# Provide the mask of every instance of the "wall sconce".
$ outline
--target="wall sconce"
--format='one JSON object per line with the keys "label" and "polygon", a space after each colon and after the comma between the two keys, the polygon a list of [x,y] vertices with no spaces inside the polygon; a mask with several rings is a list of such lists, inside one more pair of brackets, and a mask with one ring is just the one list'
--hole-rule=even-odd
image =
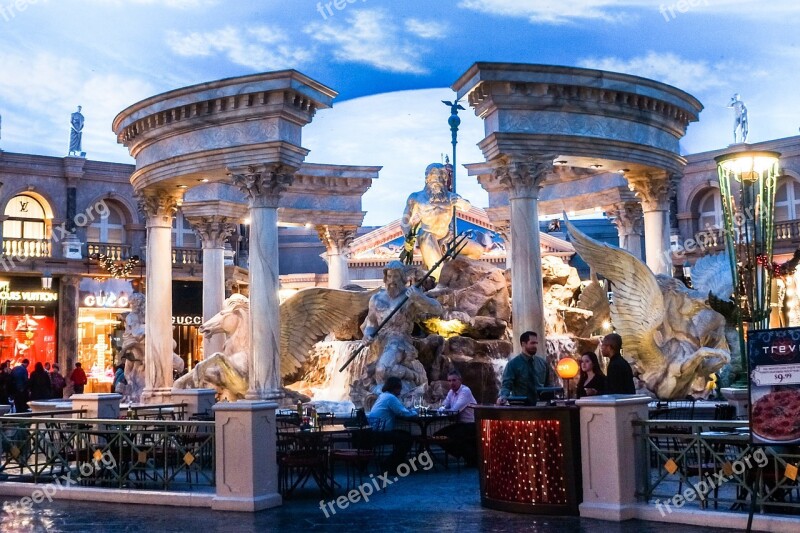
{"label": "wall sconce", "polygon": [[48,270],[42,273],[41,281],[43,290],[52,290],[52,285],[53,279],[52,275]]}

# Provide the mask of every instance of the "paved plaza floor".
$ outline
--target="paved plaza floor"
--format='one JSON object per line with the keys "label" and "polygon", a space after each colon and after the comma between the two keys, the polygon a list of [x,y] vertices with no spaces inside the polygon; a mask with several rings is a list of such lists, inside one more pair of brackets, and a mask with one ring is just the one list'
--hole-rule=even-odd
{"label": "paved plaza floor", "polygon": [[0,528],[1,532],[151,532],[238,533],[284,531],[374,531],[411,532],[427,531],[464,533],[475,532],[521,532],[640,533],[672,531],[679,527],[681,533],[722,532],[731,530],[637,521],[619,523],[569,517],[541,517],[488,510],[480,506],[477,470],[463,468],[460,473],[452,468],[448,471],[421,471],[400,479],[383,492],[373,495],[368,502],[361,501],[337,512],[326,517],[320,508],[321,495],[310,484],[284,503],[282,507],[254,514],[221,512],[200,509],[63,501],[34,505],[31,510],[11,510],[12,500],[4,499]]}

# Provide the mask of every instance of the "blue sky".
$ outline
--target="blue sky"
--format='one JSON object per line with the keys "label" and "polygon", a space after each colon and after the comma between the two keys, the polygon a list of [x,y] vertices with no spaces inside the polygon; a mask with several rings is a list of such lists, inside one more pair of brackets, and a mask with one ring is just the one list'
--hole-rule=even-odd
{"label": "blue sky", "polygon": [[[303,145],[311,150],[308,161],[324,163],[384,165],[381,177],[365,196],[366,224],[381,224],[399,216],[405,195],[420,188],[423,168],[449,150],[448,110],[438,101],[453,94],[447,89],[474,61],[505,61],[585,66],[635,74],[670,83],[694,95],[707,106],[682,143],[684,153],[722,148],[731,142],[732,111],[725,107],[733,92],[739,92],[750,110],[750,142],[796,135],[800,124],[800,46],[800,4],[794,0],[559,0],[339,0],[327,9],[328,0],[0,0],[0,114],[2,118],[2,150],[64,156],[68,147],[70,113],[80,104],[86,119],[83,148],[91,159],[132,162],[111,131],[111,122],[116,113],[142,98],[189,84],[269,70],[295,68],[340,92],[332,110],[321,111],[304,131]],[[467,110],[462,128],[459,163],[481,161],[476,145],[483,137],[481,122]],[[458,190],[480,207],[487,202],[479,186],[462,176]]]}

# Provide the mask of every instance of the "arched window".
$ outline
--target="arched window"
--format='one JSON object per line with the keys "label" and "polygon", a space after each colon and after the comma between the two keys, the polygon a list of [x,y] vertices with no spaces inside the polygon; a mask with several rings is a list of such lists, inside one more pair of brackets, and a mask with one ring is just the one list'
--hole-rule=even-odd
{"label": "arched window", "polygon": [[703,195],[698,203],[698,230],[703,231],[709,228],[722,228],[722,221],[723,215],[721,197],[718,189],[710,189]]}
{"label": "arched window", "polygon": [[790,177],[783,177],[778,180],[778,185],[775,198],[775,222],[794,220],[800,218],[800,183]]}
{"label": "arched window", "polygon": [[6,218],[3,223],[3,242],[2,251],[4,255],[23,257],[46,257],[50,254],[48,241],[45,209],[39,201],[33,197],[25,194],[21,194],[12,198],[6,206],[4,214]]}
{"label": "arched window", "polygon": [[184,217],[181,211],[178,211],[173,219],[172,226],[172,243],[174,247],[183,248],[196,248],[199,246],[198,237],[192,228],[189,222]]}
{"label": "arched window", "polygon": [[125,219],[119,207],[109,202],[105,202],[107,209],[105,215],[91,223],[87,228],[86,238],[88,242],[108,244],[125,244],[126,240],[124,225]]}

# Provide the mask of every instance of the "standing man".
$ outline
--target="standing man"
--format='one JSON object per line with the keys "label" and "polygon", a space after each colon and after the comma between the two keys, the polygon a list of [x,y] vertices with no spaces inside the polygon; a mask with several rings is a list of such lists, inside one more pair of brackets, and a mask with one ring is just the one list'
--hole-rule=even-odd
{"label": "standing man", "polygon": [[544,387],[552,386],[553,378],[552,373],[544,357],[536,355],[538,350],[538,334],[532,331],[526,331],[520,337],[522,352],[508,362],[503,374],[501,391],[497,401],[498,406],[507,404],[509,396],[526,396],[528,405],[535,405],[538,400],[538,390]]}
{"label": "standing man", "polygon": [[606,380],[606,394],[635,394],[635,388],[633,380],[633,373],[630,364],[621,356],[622,340],[620,335],[616,333],[611,333],[604,337],[601,344],[601,352],[603,356],[609,358]]}
{"label": "standing man", "polygon": [[75,363],[75,368],[70,375],[70,380],[73,384],[74,392],[76,394],[82,394],[84,390],[84,387],[88,381],[85,373],[80,362]]}
{"label": "standing man", "polygon": [[28,371],[29,361],[27,358],[22,360],[21,364],[12,369],[10,376],[10,380],[15,409],[17,413],[28,412],[29,376]]}

